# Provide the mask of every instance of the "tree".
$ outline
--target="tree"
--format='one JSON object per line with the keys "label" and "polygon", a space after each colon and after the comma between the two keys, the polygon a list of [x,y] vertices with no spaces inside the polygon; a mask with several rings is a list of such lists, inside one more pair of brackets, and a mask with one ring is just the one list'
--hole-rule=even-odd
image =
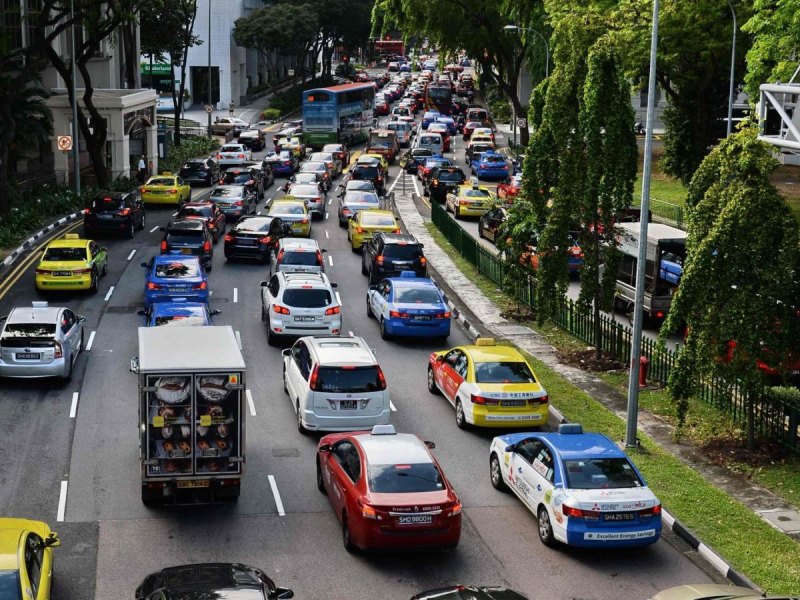
{"label": "tree", "polygon": [[752,18],[741,28],[745,32],[751,34],[754,43],[747,54],[747,72],[745,78],[745,89],[752,101],[759,97],[759,85],[766,82],[789,81],[797,67],[797,57],[800,52],[800,29],[797,25],[797,16],[800,12],[800,0],[784,0],[777,2],[770,0],[755,0]]}
{"label": "tree", "polygon": [[670,391],[677,405],[679,423],[683,423],[687,409],[687,400],[703,378],[717,376],[736,387],[747,406],[747,446],[752,450],[755,442],[755,404],[765,382],[765,376],[758,362],[778,367],[783,357],[798,356],[798,299],[800,292],[798,281],[798,226],[785,201],[769,181],[769,174],[778,166],[768,146],[758,141],[756,127],[750,126],[732,135],[709,154],[692,180],[689,195],[691,208],[688,222],[687,255],[680,284],[661,335],[664,339],[686,322],[688,333],[669,381]]}
{"label": "tree", "polygon": [[10,156],[19,155],[49,142],[52,131],[52,114],[43,101],[49,94],[41,87],[38,73],[30,68],[23,66],[21,52],[12,53],[2,52],[0,56],[0,121],[3,125],[0,129],[0,218],[9,212],[9,196],[11,189],[9,182]]}

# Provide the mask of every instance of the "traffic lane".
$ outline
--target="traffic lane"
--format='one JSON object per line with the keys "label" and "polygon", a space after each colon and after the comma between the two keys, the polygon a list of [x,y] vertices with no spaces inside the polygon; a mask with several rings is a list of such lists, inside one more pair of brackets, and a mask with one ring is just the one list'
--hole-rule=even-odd
{"label": "traffic lane", "polygon": [[[95,590],[99,527],[97,522],[75,523],[63,522],[49,525],[57,532],[62,543],[60,547],[55,549],[53,554],[54,558],[53,579],[51,593],[53,598],[76,600],[95,600]],[[122,596],[113,596],[118,598]]]}

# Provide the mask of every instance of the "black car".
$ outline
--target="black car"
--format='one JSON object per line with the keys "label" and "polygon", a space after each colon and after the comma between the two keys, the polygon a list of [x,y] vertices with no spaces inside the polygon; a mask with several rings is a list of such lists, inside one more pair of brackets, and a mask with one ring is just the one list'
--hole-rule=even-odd
{"label": "black car", "polygon": [[204,221],[212,234],[215,244],[223,234],[224,235],[226,227],[226,218],[217,205],[209,201],[200,201],[185,204],[178,212],[177,217],[185,219],[196,219]]}
{"label": "black car", "polygon": [[244,161],[238,165],[241,168],[247,167],[252,168],[256,168],[263,180],[265,190],[273,184],[275,180],[275,176],[269,163],[264,160],[258,161],[254,160],[252,161]]}
{"label": "black car", "polygon": [[138,192],[100,191],[92,200],[91,206],[84,210],[84,237],[90,239],[96,237],[98,233],[120,233],[129,238],[133,238],[136,229],[144,229],[145,223],[145,209]]}
{"label": "black car", "polygon": [[500,206],[491,209],[481,216],[478,225],[478,236],[491,241],[496,244],[498,233],[501,227],[507,219],[507,208]]}
{"label": "black car", "polygon": [[203,159],[192,159],[186,162],[179,172],[179,176],[185,181],[191,185],[200,184],[210,186],[217,182],[220,176],[220,168],[214,160],[209,158]]}
{"label": "black car", "polygon": [[362,274],[367,275],[370,283],[375,283],[384,278],[398,276],[405,271],[414,271],[418,277],[427,277],[427,261],[423,252],[423,245],[411,234],[377,233],[363,246],[362,255]]}
{"label": "black car", "polygon": [[399,161],[400,166],[404,169],[406,173],[412,174],[416,174],[418,166],[423,163],[428,158],[434,156],[433,151],[427,148],[413,148],[402,156]]}
{"label": "black car", "polygon": [[366,180],[372,182],[379,194],[383,195],[385,189],[384,178],[382,172],[377,166],[367,165],[361,165],[357,164],[349,170],[350,180]]}
{"label": "black car", "polygon": [[197,219],[176,219],[160,229],[165,233],[160,245],[160,254],[192,255],[198,256],[206,271],[210,272],[212,268],[213,246],[213,238],[204,221]]}
{"label": "black car", "polygon": [[424,591],[412,597],[411,600],[523,600],[527,600],[527,598],[518,592],[502,587],[482,587],[458,585],[450,587],[440,588]]}
{"label": "black car", "polygon": [[222,185],[239,185],[243,186],[258,199],[263,199],[265,192],[263,173],[260,168],[254,167],[237,167],[228,168],[222,176],[219,182]]}
{"label": "black car", "polygon": [[447,194],[467,181],[466,175],[461,168],[452,166],[448,167],[435,167],[423,181],[424,194],[440,202],[445,202]]}
{"label": "black car", "polygon": [[260,569],[245,564],[235,563],[199,563],[166,568],[146,576],[135,592],[135,600],[197,600],[201,598],[236,598],[258,600],[281,600],[293,598],[294,594],[290,589],[279,587]]}
{"label": "black car", "polygon": [[291,235],[291,226],[278,217],[267,215],[243,217],[231,228],[224,238],[225,242],[224,251],[227,260],[237,257],[244,258],[256,258],[266,263],[280,238]]}

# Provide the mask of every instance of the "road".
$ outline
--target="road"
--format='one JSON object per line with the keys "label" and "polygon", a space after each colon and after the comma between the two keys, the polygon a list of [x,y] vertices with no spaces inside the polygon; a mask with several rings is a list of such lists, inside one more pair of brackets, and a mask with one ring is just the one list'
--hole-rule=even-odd
{"label": "road", "polygon": [[[161,234],[156,228],[171,219],[172,210],[148,210],[148,227],[132,240],[104,239],[110,255],[109,270],[96,295],[68,295],[49,298],[52,304],[67,304],[86,317],[86,331],[92,347],[80,357],[72,382],[0,380],[0,427],[7,442],[1,446],[0,503],[2,514],[45,520],[60,533],[64,545],[56,551],[54,597],[63,600],[112,600],[130,598],[143,575],[166,566],[199,561],[241,561],[261,567],[281,585],[294,589],[297,599],[406,599],[421,590],[454,583],[508,584],[533,598],[618,600],[648,598],[656,591],[676,584],[712,581],[687,547],[669,535],[646,550],[598,553],[568,549],[548,550],[537,539],[535,518],[512,496],[492,489],[488,476],[487,451],[492,432],[457,430],[451,406],[425,389],[425,367],[429,352],[440,348],[427,342],[381,341],[377,325],[363,314],[366,281],[336,219],[336,199],[328,206],[332,217],[314,223],[312,236],[327,250],[327,272],[338,284],[343,304],[344,332],[363,336],[375,350],[389,382],[396,428],[437,442],[435,453],[465,506],[461,544],[449,554],[354,556],[343,550],[339,522],[315,484],[314,450],[319,436],[299,434],[294,425],[294,412],[282,390],[280,349],[268,346],[260,319],[260,282],[267,274],[263,264],[227,263],[218,245],[211,276],[212,307],[223,310],[215,322],[240,331],[255,411],[248,420],[246,472],[239,503],[207,507],[146,508],[140,501],[137,424],[137,377],[129,372],[129,359],[137,354],[136,328],[142,324],[143,274],[140,263],[157,253]],[[37,299],[32,278],[36,252],[22,259],[0,286],[0,314]],[[455,325],[449,343],[455,345],[469,342],[464,332]],[[280,180],[266,192],[268,199],[278,195]],[[193,198],[205,197],[209,190],[195,189]],[[272,490],[267,477],[274,476],[278,497]]]}

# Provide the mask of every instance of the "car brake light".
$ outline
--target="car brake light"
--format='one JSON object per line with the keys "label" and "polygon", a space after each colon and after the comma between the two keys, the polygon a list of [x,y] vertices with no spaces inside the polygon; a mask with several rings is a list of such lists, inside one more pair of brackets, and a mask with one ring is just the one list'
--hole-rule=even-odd
{"label": "car brake light", "polygon": [[323,263],[323,259],[322,254],[320,250],[317,250],[316,253],[317,264],[322,265]]}
{"label": "car brake light", "polygon": [[284,255],[285,251],[284,249],[281,249],[280,252],[279,252],[276,260],[279,262],[281,261]]}
{"label": "car brake light", "polygon": [[205,252],[210,252],[211,248],[211,245],[209,241],[205,241],[202,247],[202,251]]}
{"label": "car brake light", "polygon": [[448,311],[441,313],[437,313],[435,316],[436,319],[450,319],[452,314]]}
{"label": "car brake light", "polygon": [[233,203],[233,206],[239,206],[239,207],[243,206],[243,201],[240,200]]}
{"label": "car brake light", "polygon": [[238,154],[237,157],[240,158],[245,158],[245,155],[243,154]]}
{"label": "car brake light", "polygon": [[427,260],[426,257],[420,257],[420,263],[423,267],[424,266],[427,264]]}
{"label": "car brake light", "polygon": [[356,229],[356,233],[360,234],[364,233],[364,229],[361,227],[357,227]]}
{"label": "car brake light", "polygon": [[462,510],[462,504],[460,503],[455,503],[447,514],[451,517],[456,516],[461,514]]}
{"label": "car brake light", "polygon": [[162,252],[166,252],[168,248],[167,246],[167,242],[165,240],[161,242],[161,244],[160,248]]}
{"label": "car brake light", "polygon": [[271,241],[271,236],[266,236],[262,238],[258,241],[262,244],[269,244]]}
{"label": "car brake light", "polygon": [[36,270],[36,274],[39,275],[45,275],[50,273],[51,271],[44,269],[37,268]]}
{"label": "car brake light", "polygon": [[200,283],[193,285],[193,289],[202,290],[208,289],[207,288],[207,282],[204,281]]}
{"label": "car brake light", "polygon": [[178,191],[175,189],[170,189],[169,192],[171,194],[177,194]]}
{"label": "car brake light", "polygon": [[410,314],[406,313],[403,313],[396,311],[390,311],[390,318],[408,318]]}
{"label": "car brake light", "polygon": [[311,373],[309,380],[309,389],[316,391],[317,385],[319,365],[315,365]]}
{"label": "car brake light", "polygon": [[374,507],[367,504],[358,503],[361,505],[362,513],[362,517],[369,519],[376,520],[380,520],[382,519],[378,514]]}
{"label": "car brake light", "polygon": [[120,216],[126,216],[130,215],[131,211],[130,208],[126,208],[116,213]]}
{"label": "car brake light", "polygon": [[89,208],[85,208],[83,211],[84,214],[90,214],[90,212],[91,212]]}
{"label": "car brake light", "polygon": [[59,342],[55,342],[54,345],[54,358],[62,358],[63,356],[63,350],[62,346]]}
{"label": "car brake light", "polygon": [[383,372],[380,366],[376,366],[377,370],[379,382],[379,389],[381,390],[385,390],[387,386],[386,380]]}
{"label": "car brake light", "polygon": [[341,309],[342,308],[338,305],[327,309],[326,308],[325,315],[330,315],[339,314]]}
{"label": "car brake light", "polygon": [[223,158],[222,154],[217,154],[217,158],[219,159]]}
{"label": "car brake light", "polygon": [[393,233],[398,234],[402,233],[401,232],[400,228],[395,228],[393,231]]}
{"label": "car brake light", "polygon": [[140,187],[139,189],[140,193],[145,193],[149,191],[146,187]]}
{"label": "car brake light", "polygon": [[301,219],[300,222],[302,224],[308,224],[308,222],[309,222],[307,218],[303,218],[305,219]]}
{"label": "car brake light", "polygon": [[158,290],[162,289],[162,286],[156,283],[152,282],[148,282],[147,285],[147,289],[152,291],[153,290]]}
{"label": "car brake light", "polygon": [[639,516],[643,518],[657,517],[661,516],[662,512],[661,505],[657,504],[652,507],[639,511]]}
{"label": "car brake light", "polygon": [[599,511],[585,510],[565,505],[562,505],[562,511],[564,515],[570,518],[575,518],[595,520],[598,519],[600,514]]}
{"label": "car brake light", "polygon": [[532,398],[528,399],[528,405],[543,405],[548,403],[549,401],[549,395],[545,395],[537,398]]}
{"label": "car brake light", "polygon": [[286,315],[290,314],[290,310],[287,308],[277,304],[273,304],[272,308],[273,312]]}
{"label": "car brake light", "polygon": [[382,255],[377,255],[375,259],[377,264],[379,265],[383,265],[384,263],[384,256]]}
{"label": "car brake light", "polygon": [[234,242],[235,240],[235,236],[231,235],[225,235],[224,240],[226,242]]}
{"label": "car brake light", "polygon": [[499,404],[499,399],[491,398],[474,394],[471,394],[470,399],[473,404],[484,405],[495,405]]}

